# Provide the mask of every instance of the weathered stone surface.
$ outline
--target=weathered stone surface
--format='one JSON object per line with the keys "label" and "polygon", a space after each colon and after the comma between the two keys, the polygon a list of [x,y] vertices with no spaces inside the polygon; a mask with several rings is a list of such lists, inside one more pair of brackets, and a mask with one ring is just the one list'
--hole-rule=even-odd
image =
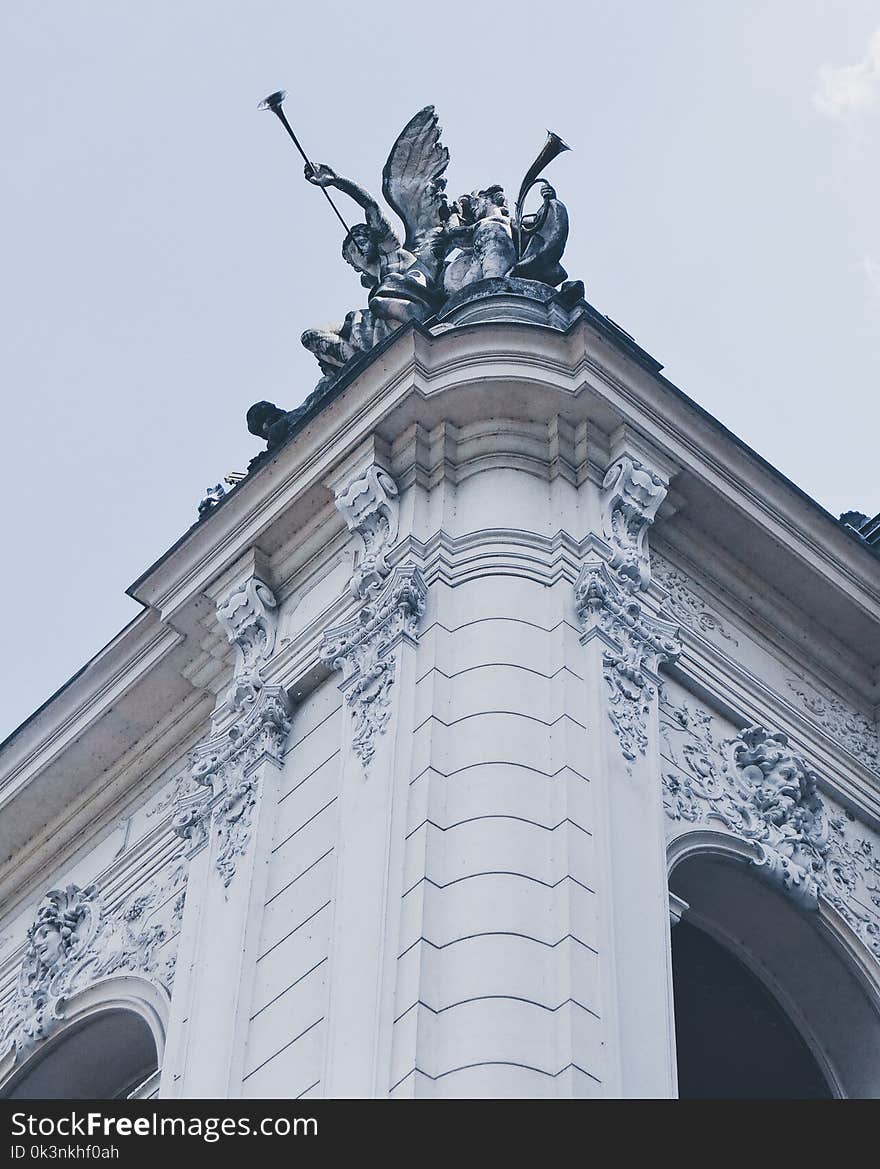
{"label": "weathered stone surface", "polygon": [[[414,116],[399,135],[383,168],[382,194],[404,223],[404,239],[400,237],[376,199],[366,190],[325,164],[305,165],[305,180],[325,190],[332,188],[351,198],[364,213],[365,222],[352,227],[343,241],[342,256],[355,270],[368,293],[368,307],[350,310],[341,321],[304,331],[302,344],[315,355],[323,376],[314,393],[297,410],[285,413],[271,403],[260,402],[249,408],[247,421],[250,432],[266,440],[270,451],[278,447],[338,375],[407,323],[425,320],[442,311],[449,302],[475,284],[512,278],[545,287],[548,301],[568,275],[560,263],[568,235],[568,213],[551,185],[533,173],[567,147],[553,134],[526,176],[513,216],[502,188],[497,184],[463,194],[450,204],[444,194],[449,153],[440,140],[440,129],[434,107],[428,105]],[[537,214],[523,215],[524,196],[539,181],[542,202]]]}

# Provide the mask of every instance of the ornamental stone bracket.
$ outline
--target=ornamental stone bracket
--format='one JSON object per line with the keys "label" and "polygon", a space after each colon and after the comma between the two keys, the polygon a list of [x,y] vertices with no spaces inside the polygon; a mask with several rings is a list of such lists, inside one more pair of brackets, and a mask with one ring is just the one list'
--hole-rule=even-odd
{"label": "ornamental stone bracket", "polygon": [[819,776],[791,747],[787,735],[758,726],[748,727],[732,738],[715,740],[712,715],[684,704],[665,704],[662,732],[677,769],[665,769],[663,778],[666,815],[672,821],[695,825],[716,822],[752,849],[752,862],[759,873],[803,909],[815,911],[823,900],[837,911],[876,959],[880,960],[880,850],[875,839],[847,813],[833,807],[819,791]]}
{"label": "ornamental stone bracket", "polygon": [[637,597],[636,583],[632,578],[614,573],[605,561],[595,561],[582,567],[575,585],[575,603],[578,617],[585,630],[580,642],[585,645],[597,637],[602,641],[602,671],[608,694],[608,714],[625,760],[631,763],[648,751],[648,718],[660,684],[657,670],[660,663],[674,661],[680,656],[679,628],[677,624],[652,616]]}
{"label": "ornamental stone bracket", "polygon": [[237,586],[217,604],[217,618],[227,635],[228,641],[235,646],[236,661],[232,683],[227,693],[227,701],[234,710],[241,711],[256,699],[256,693],[262,685],[261,668],[271,657],[275,646],[278,619],[276,598],[267,584],[257,576],[253,576]]}
{"label": "ornamental stone bracket", "polygon": [[0,1020],[0,1055],[12,1054],[13,1064],[26,1056],[61,1025],[66,1001],[73,993],[110,976],[126,972],[141,975],[169,993],[174,971],[173,956],[161,961],[157,952],[176,931],[183,911],[187,867],[177,857],[150,884],[139,889],[111,913],[105,910],[98,887],[71,885],[45,893],[30,927],[15,992]]}
{"label": "ornamental stone bracket", "polygon": [[427,586],[419,569],[412,565],[399,565],[392,572],[379,591],[373,594],[355,618],[324,633],[320,652],[321,660],[332,668],[342,670],[341,688],[352,717],[352,749],[366,770],[376,751],[378,737],[385,732],[391,715],[390,692],[395,680],[396,666],[395,649],[402,642],[417,645],[418,628],[425,609]]}
{"label": "ornamental stone bracket", "polygon": [[344,518],[350,531],[357,533],[362,540],[363,550],[352,576],[350,586],[354,596],[361,599],[380,588],[390,571],[386,556],[396,542],[399,528],[399,515],[398,488],[393,478],[375,462],[358,474],[335,494],[336,507]]}
{"label": "ornamental stone bracket", "polygon": [[254,810],[258,800],[261,764],[268,761],[280,767],[291,724],[291,702],[284,687],[264,683],[263,670],[275,648],[278,603],[269,585],[253,574],[217,602],[217,616],[237,654],[233,679],[227,691],[227,703],[237,716],[232,726],[215,727],[212,735],[194,749],[191,755],[191,775],[195,788],[176,799],[172,823],[174,832],[189,843],[188,855],[194,855],[213,835],[216,841],[215,866],[227,888],[235,875],[237,859],[247,850]]}
{"label": "ornamental stone bracket", "polygon": [[600,500],[603,534],[612,551],[611,566],[623,577],[631,580],[641,589],[650,584],[651,572],[647,543],[648,532],[668,491],[668,483],[665,478],[628,454],[623,454],[614,460],[607,471],[600,492]]}

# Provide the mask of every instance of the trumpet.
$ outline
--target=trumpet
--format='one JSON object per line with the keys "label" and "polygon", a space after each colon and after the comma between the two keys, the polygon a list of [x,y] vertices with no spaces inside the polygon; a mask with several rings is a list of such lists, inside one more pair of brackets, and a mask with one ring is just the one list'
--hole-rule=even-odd
{"label": "trumpet", "polygon": [[543,147],[527,171],[520,187],[515,207],[514,224],[516,232],[517,248],[520,259],[522,254],[522,224],[525,199],[532,188],[539,182],[544,181],[539,173],[561,153],[571,149],[560,136],[549,130],[547,138]]}
{"label": "trumpet", "polygon": [[[313,173],[315,169],[290,124],[282,108],[283,103],[287,96],[287,92],[282,89],[271,94],[260,102],[257,108],[261,110],[271,110],[278,118],[305,162],[309,171]],[[338,209],[333,199],[325,187],[320,187],[334,213],[346,231],[347,236],[350,236],[350,228]]]}

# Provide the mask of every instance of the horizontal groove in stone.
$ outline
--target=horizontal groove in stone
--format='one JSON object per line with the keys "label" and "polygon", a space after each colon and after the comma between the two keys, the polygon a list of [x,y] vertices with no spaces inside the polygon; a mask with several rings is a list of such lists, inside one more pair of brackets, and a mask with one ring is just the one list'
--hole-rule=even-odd
{"label": "horizontal groove in stone", "polygon": [[439,1008],[435,1008],[420,999],[415,1001],[392,1021],[396,1024],[417,1007],[422,1007],[435,1015],[440,1015],[459,1007],[479,1002],[500,1001],[517,1003],[538,1008],[548,1013],[555,1013],[567,1006],[576,1006],[597,1020],[602,1019],[598,1013],[571,997],[554,1006],[520,996],[500,994],[490,994],[470,997]]}
{"label": "horizontal groove in stone", "polygon": [[484,931],[452,939],[444,943],[436,943],[430,939],[422,936],[416,939],[397,956],[399,961],[415,947],[421,944],[425,944],[435,950],[445,950],[453,946],[481,938],[496,937],[506,937],[515,938],[553,950],[567,940],[573,941],[595,955],[599,953],[597,949],[573,934],[567,933],[557,940],[550,942],[526,934],[509,931]]}
{"label": "horizontal groove in stone", "polygon": [[424,768],[410,781],[410,787],[418,782],[427,774],[432,772],[440,778],[448,780],[473,769],[485,767],[496,767],[517,768],[549,780],[556,780],[563,772],[567,771],[585,782],[589,783],[590,779],[569,764],[564,764],[554,772],[547,772],[520,761],[504,760],[490,760],[467,764],[446,773],[431,763]]}
{"label": "horizontal groove in stone", "polygon": [[555,890],[565,881],[570,881],[583,890],[591,894],[596,894],[594,890],[570,874],[565,874],[554,882],[549,882],[533,875],[509,870],[488,870],[472,873],[468,873],[444,883],[437,882],[427,875],[421,877],[402,894],[401,900],[424,883],[429,885],[441,892],[465,881],[489,877],[502,877],[522,880],[535,883],[548,890]]}
{"label": "horizontal groove in stone", "polygon": [[436,665],[429,667],[416,681],[417,686],[435,674],[449,681],[479,670],[497,668],[517,670],[528,673],[545,681],[552,681],[561,673],[566,672],[573,678],[583,682],[583,677],[567,665],[560,665],[552,674],[547,674],[535,668],[520,663],[503,661],[480,662],[449,674]]}
{"label": "horizontal groove in stone", "polygon": [[524,817],[502,813],[475,816],[443,826],[429,819],[424,820],[414,827],[406,836],[407,841],[423,827],[430,827],[445,833],[475,822],[490,820],[505,820],[523,823],[551,833],[566,825],[570,825],[591,838],[593,834],[590,831],[569,818],[564,818],[552,827]]}
{"label": "horizontal groove in stone", "polygon": [[319,857],[268,898],[265,903],[266,906],[270,905],[273,901],[283,893],[290,889],[300,878],[304,876],[335,851],[332,847]]}
{"label": "horizontal groove in stone", "polygon": [[[294,741],[287,744],[285,751],[285,755],[289,755],[293,752],[312,735],[319,730],[342,709],[342,704],[340,701],[335,707],[316,724]],[[294,708],[294,729],[296,726],[296,708]]]}
{"label": "horizontal groove in stone", "polygon": [[277,801],[279,805],[290,796],[300,789],[302,786],[323,768],[334,759],[340,755],[340,748],[336,748],[332,753],[325,758],[306,775],[293,786],[281,795]]}
{"label": "horizontal groove in stone", "polygon": [[250,1018],[251,1023],[262,1013],[299,984],[322,965],[328,961],[328,956],[325,956],[317,963],[298,977],[281,991],[276,994],[256,1011]]}
{"label": "horizontal groove in stone", "polygon": [[598,1084],[602,1082],[599,1078],[574,1063],[570,1063],[555,1072],[513,1061],[495,1061],[487,1060],[464,1065],[432,1074],[416,1066],[395,1082],[389,1090],[393,1092],[399,1085],[411,1075],[416,1074],[421,1075],[430,1080],[435,1081],[460,1072],[481,1067],[513,1067],[550,1078],[556,1078],[570,1070],[575,1070],[586,1076]]}

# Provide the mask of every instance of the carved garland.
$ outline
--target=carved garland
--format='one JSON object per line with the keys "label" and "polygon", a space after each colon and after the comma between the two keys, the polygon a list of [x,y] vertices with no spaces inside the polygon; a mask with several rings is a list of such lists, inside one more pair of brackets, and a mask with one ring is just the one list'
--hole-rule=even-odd
{"label": "carved garland", "polygon": [[365,606],[356,618],[325,633],[320,653],[323,662],[342,671],[341,688],[351,711],[353,728],[352,749],[366,768],[375,754],[377,737],[386,730],[390,715],[389,692],[395,679],[394,649],[402,638],[415,642],[425,607],[427,587],[418,568],[404,565],[397,567],[375,599]]}
{"label": "carved garland", "polygon": [[735,646],[739,644],[737,639],[730,634],[721,620],[702,600],[693,590],[687,577],[655,553],[653,557],[653,575],[656,582],[665,590],[668,595],[664,608],[668,607],[671,614],[688,628],[702,634],[715,633]]}
{"label": "carved garland", "polygon": [[408,564],[391,569],[387,558],[397,538],[399,518],[398,487],[388,473],[374,463],[336,494],[336,504],[351,530],[362,539],[363,553],[351,577],[350,591],[365,603],[355,619],[325,632],[320,651],[321,661],[342,672],[341,686],[352,717],[352,749],[365,769],[371,763],[376,751],[378,737],[385,732],[391,715],[390,696],[396,673],[394,649],[403,637],[415,644],[426,601],[427,586],[417,567]]}
{"label": "carved garland", "polygon": [[678,627],[673,623],[651,616],[636,597],[635,588],[631,581],[613,574],[605,562],[595,562],[582,568],[575,586],[575,602],[578,616],[585,630],[584,643],[596,634],[603,638],[603,676],[609,691],[609,716],[624,757],[629,763],[647,752],[648,744],[647,724],[652,702],[656,696],[656,670],[661,661],[675,661],[682,650],[677,639]]}
{"label": "carved garland", "polygon": [[174,957],[159,961],[158,951],[172,935],[183,913],[187,867],[179,856],[166,865],[159,878],[127,899],[114,913],[105,913],[97,885],[81,888],[74,884],[45,893],[29,931],[16,990],[0,1021],[0,1049],[4,1054],[13,1047],[19,1059],[53,1032],[61,1022],[65,1000],[76,991],[118,972],[137,972],[169,992],[174,972]]}
{"label": "carved garland", "polygon": [[173,822],[174,833],[190,842],[190,855],[207,841],[210,823],[216,843],[215,866],[227,888],[234,877],[238,858],[246,851],[259,790],[259,765],[267,760],[279,765],[291,726],[291,704],[284,687],[265,685],[262,670],[274,651],[277,625],[277,601],[266,583],[253,576],[218,603],[217,616],[236,648],[236,666],[226,700],[239,717],[232,726],[220,729],[193,750],[191,757],[191,775],[197,790],[181,794],[176,801]]}
{"label": "carved garland", "polygon": [[237,858],[246,852],[259,786],[258,765],[268,760],[281,764],[284,746],[291,727],[291,704],[285,689],[278,686],[264,686],[259,692],[255,704],[242,721],[216,734],[195,748],[192,754],[192,778],[202,789],[179,799],[172,825],[176,834],[191,842],[191,853],[206,842],[209,822],[213,827],[216,841],[215,865],[227,887],[235,874]]}
{"label": "carved garland", "polygon": [[756,726],[719,742],[713,737],[713,716],[698,708],[665,703],[661,731],[677,769],[663,773],[666,815],[674,821],[721,823],[730,833],[754,845],[757,870],[803,908],[816,909],[820,898],[834,906],[876,958],[880,959],[880,851],[866,833],[855,837],[850,814],[829,810],[820,792],[816,772],[791,750],[787,736]]}

